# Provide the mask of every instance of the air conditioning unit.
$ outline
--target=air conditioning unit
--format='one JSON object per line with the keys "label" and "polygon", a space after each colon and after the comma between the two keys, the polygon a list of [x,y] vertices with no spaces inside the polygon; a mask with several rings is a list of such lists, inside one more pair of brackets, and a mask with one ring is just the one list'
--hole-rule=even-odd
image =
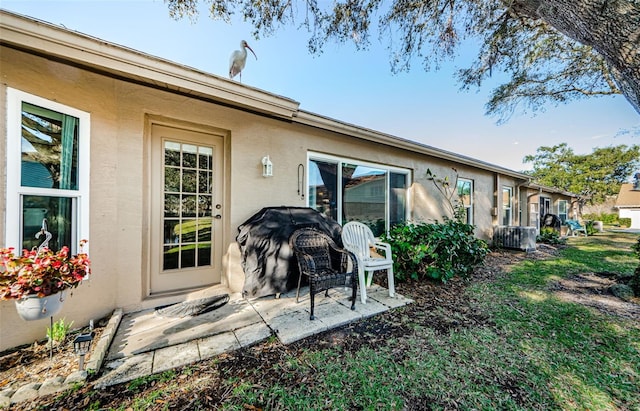
{"label": "air conditioning unit", "polygon": [[493,241],[494,246],[502,248],[517,249],[529,252],[536,250],[536,241],[537,231],[535,227],[505,226],[494,226]]}

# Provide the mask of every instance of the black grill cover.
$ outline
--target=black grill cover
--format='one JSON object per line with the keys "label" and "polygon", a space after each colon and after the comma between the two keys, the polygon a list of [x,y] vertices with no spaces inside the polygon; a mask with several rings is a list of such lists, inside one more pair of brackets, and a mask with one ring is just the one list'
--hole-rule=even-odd
{"label": "black grill cover", "polygon": [[236,239],[240,247],[243,270],[245,274],[245,281],[243,289],[243,297],[250,298],[271,295],[278,293],[283,293],[296,288],[298,280],[298,270],[297,263],[289,246],[289,238],[296,229],[307,227],[314,227],[330,235],[338,245],[342,246],[341,235],[341,227],[337,222],[310,208],[296,207],[268,207],[262,209],[238,227],[239,233]]}
{"label": "black grill cover", "polygon": [[561,222],[560,218],[556,215],[552,214],[546,214],[543,218],[541,227],[548,227],[552,228],[557,231],[560,231]]}

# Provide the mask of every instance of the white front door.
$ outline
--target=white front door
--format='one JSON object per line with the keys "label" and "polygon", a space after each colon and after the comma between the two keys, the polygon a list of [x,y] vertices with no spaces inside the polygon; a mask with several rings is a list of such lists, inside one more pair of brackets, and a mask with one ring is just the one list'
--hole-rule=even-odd
{"label": "white front door", "polygon": [[221,278],[222,254],[223,173],[223,136],[153,124],[152,131],[150,240],[151,244],[150,265],[150,293],[155,294],[200,288],[219,283]]}

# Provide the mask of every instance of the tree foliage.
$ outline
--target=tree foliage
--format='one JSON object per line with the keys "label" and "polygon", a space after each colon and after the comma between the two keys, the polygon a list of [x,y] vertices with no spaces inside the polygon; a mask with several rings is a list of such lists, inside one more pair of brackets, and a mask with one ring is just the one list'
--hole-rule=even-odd
{"label": "tree foliage", "polygon": [[624,145],[595,148],[591,154],[581,155],[575,154],[565,142],[551,147],[545,146],[539,147],[535,155],[529,155],[524,158],[524,163],[533,163],[533,170],[528,172],[536,182],[547,186],[559,188],[579,195],[582,204],[589,202],[593,204],[603,202],[608,196],[615,195],[619,192],[621,184],[625,182],[640,166],[640,146],[636,145],[629,147]]}
{"label": "tree foliage", "polygon": [[480,42],[477,58],[471,66],[460,70],[457,76],[463,89],[480,86],[495,72],[503,72],[510,76],[509,80],[494,90],[486,106],[487,114],[500,116],[500,121],[508,119],[516,109],[540,110],[546,102],[560,103],[579,98],[623,93],[636,110],[640,112],[640,6],[637,0],[462,0],[336,0],[329,2],[317,0],[165,0],[173,18],[196,18],[199,1],[207,4],[211,17],[229,22],[233,14],[238,13],[255,28],[254,36],[271,35],[281,26],[292,24],[307,30],[309,34],[308,48],[313,53],[321,53],[326,42],[353,43],[358,50],[365,49],[370,45],[372,33],[378,34],[380,41],[388,43],[392,72],[409,70],[412,61],[419,59],[425,69],[438,68],[443,61],[454,57],[458,46],[467,38]]}

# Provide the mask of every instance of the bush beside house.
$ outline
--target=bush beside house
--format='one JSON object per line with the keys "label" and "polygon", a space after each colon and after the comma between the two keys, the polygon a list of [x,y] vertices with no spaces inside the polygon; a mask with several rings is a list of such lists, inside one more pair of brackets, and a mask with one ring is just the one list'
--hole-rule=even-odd
{"label": "bush beside house", "polygon": [[395,226],[384,237],[384,241],[390,243],[394,259],[394,274],[399,280],[414,279],[432,279],[446,281],[457,275],[465,277],[469,275],[475,267],[481,264],[489,251],[486,241],[474,237],[474,226],[453,220],[448,219],[441,223],[437,222],[432,224],[422,223],[408,223]]}

